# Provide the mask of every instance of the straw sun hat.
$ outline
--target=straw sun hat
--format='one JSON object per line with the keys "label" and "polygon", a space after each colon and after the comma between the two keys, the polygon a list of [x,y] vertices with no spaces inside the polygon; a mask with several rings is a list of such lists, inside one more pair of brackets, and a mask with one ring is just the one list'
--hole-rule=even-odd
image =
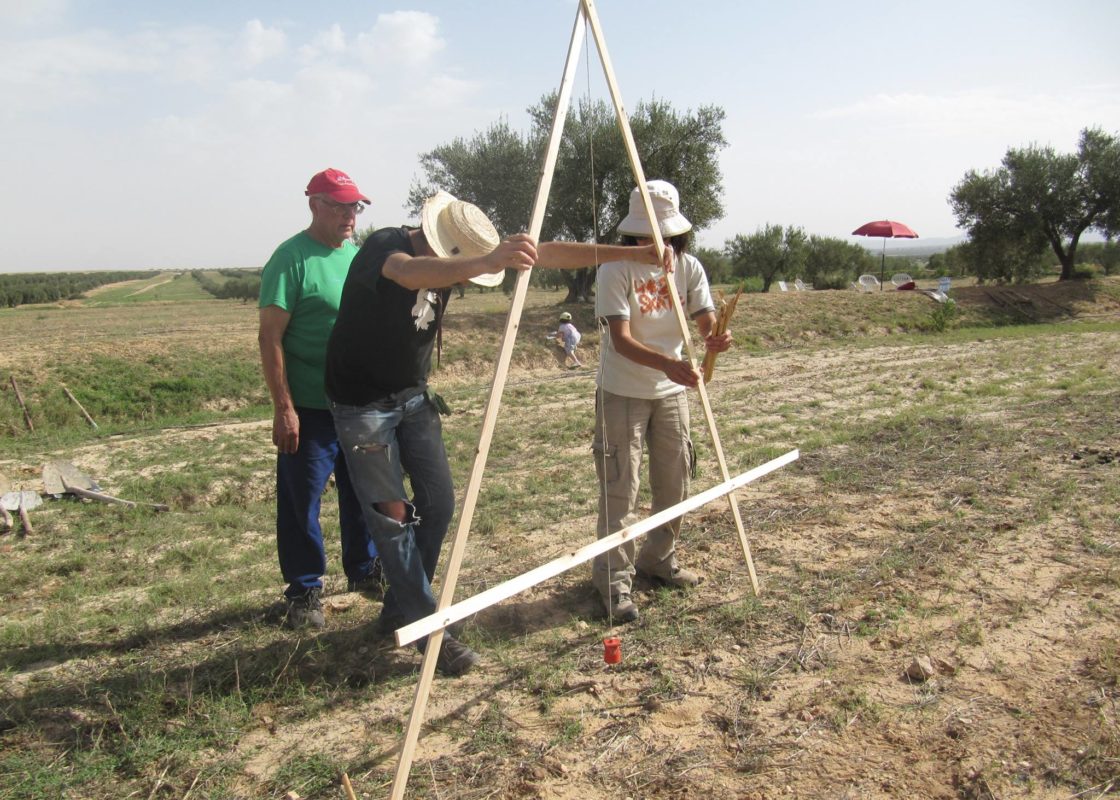
{"label": "straw sun hat", "polygon": [[[679,209],[679,195],[677,189],[669,182],[662,180],[649,180],[646,184],[662,237],[669,238],[689,231],[692,227],[690,221],[682,215]],[[635,187],[631,192],[629,204],[629,213],[618,225],[618,233],[643,238],[652,237],[652,228],[648,219],[639,187]]]}
{"label": "straw sun hat", "polygon": [[[492,223],[478,207],[470,203],[456,199],[453,195],[441,190],[426,200],[421,213],[421,228],[433,251],[440,257],[463,256],[476,257],[488,254],[498,246],[500,238]],[[495,273],[486,273],[470,278],[471,282],[484,287],[495,287],[503,283],[504,271]]]}

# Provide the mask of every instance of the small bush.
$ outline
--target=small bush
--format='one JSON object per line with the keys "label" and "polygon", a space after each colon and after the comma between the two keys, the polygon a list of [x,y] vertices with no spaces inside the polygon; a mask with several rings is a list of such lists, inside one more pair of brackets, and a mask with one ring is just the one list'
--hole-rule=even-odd
{"label": "small bush", "polygon": [[942,303],[938,303],[931,313],[927,322],[927,329],[936,332],[943,332],[947,330],[953,320],[957,317],[958,311],[956,304],[951,298]]}

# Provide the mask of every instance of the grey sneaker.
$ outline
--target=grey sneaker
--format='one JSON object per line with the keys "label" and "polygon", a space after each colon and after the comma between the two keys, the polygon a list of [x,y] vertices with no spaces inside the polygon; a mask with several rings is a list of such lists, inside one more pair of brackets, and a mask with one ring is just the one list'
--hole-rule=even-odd
{"label": "grey sneaker", "polygon": [[287,604],[286,624],[293,629],[298,629],[306,627],[321,629],[325,627],[325,619],[321,599],[321,588],[312,588],[302,595],[288,599]]}
{"label": "grey sneaker", "polygon": [[364,577],[356,580],[352,579],[348,580],[348,592],[361,592],[380,599],[385,595],[386,586],[381,559],[377,557],[373,562],[370,573]]}
{"label": "grey sneaker", "polygon": [[636,622],[640,616],[638,608],[634,603],[629,593],[621,593],[612,597],[609,601],[604,597],[602,601],[604,609],[607,615],[617,622],[622,623]]}
{"label": "grey sneaker", "polygon": [[[453,677],[461,676],[469,671],[480,662],[481,658],[477,653],[445,631],[436,665],[437,670],[443,675]],[[423,652],[425,648],[422,646],[418,648]]]}

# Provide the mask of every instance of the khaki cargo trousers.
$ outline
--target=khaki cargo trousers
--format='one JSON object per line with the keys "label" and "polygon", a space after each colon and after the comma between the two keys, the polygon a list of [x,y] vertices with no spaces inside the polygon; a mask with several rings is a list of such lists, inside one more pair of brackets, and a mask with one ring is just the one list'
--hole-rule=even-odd
{"label": "khaki cargo trousers", "polygon": [[[693,453],[689,432],[689,411],[686,390],[665,398],[650,400],[626,397],[600,390],[596,404],[596,425],[593,447],[600,489],[597,536],[601,539],[643,518],[637,515],[643,447],[649,449],[649,482],[652,495],[651,515],[683,501],[688,495]],[[630,592],[635,571],[668,579],[676,568],[675,542],[680,529],[681,517],[635,540],[631,540],[595,558],[592,569],[593,585],[605,599]]]}

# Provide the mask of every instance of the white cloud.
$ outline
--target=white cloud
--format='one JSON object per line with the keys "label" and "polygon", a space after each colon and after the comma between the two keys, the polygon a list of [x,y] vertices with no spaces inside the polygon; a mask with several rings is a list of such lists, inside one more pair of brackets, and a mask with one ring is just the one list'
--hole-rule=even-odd
{"label": "white cloud", "polygon": [[417,11],[398,11],[387,14],[379,14],[373,28],[357,37],[356,48],[363,61],[372,66],[384,67],[391,65],[396,69],[408,69],[415,70],[426,67],[447,44],[439,34],[439,18],[433,15]]}
{"label": "white cloud", "polygon": [[0,0],[0,22],[23,26],[43,25],[55,22],[63,18],[68,10],[68,4],[66,0]]}
{"label": "white cloud", "polygon": [[810,116],[822,121],[851,121],[872,127],[877,125],[920,132],[933,137],[976,137],[1018,131],[1029,139],[1008,142],[1008,146],[1026,145],[1033,141],[1071,150],[1076,144],[1069,134],[1099,119],[1115,119],[1120,112],[1120,87],[1113,85],[1084,85],[1059,96],[1026,92],[1020,89],[992,87],[945,95],[907,93],[871,95],[847,106],[825,109]]}
{"label": "white cloud", "polygon": [[265,27],[259,19],[252,19],[246,25],[240,40],[241,60],[245,66],[252,67],[283,54],[287,47],[287,36],[281,29]]}
{"label": "white cloud", "polygon": [[300,47],[299,51],[300,59],[306,63],[316,61],[321,58],[343,55],[347,49],[346,37],[340,25],[335,23],[330,28],[315,35],[309,43]]}

